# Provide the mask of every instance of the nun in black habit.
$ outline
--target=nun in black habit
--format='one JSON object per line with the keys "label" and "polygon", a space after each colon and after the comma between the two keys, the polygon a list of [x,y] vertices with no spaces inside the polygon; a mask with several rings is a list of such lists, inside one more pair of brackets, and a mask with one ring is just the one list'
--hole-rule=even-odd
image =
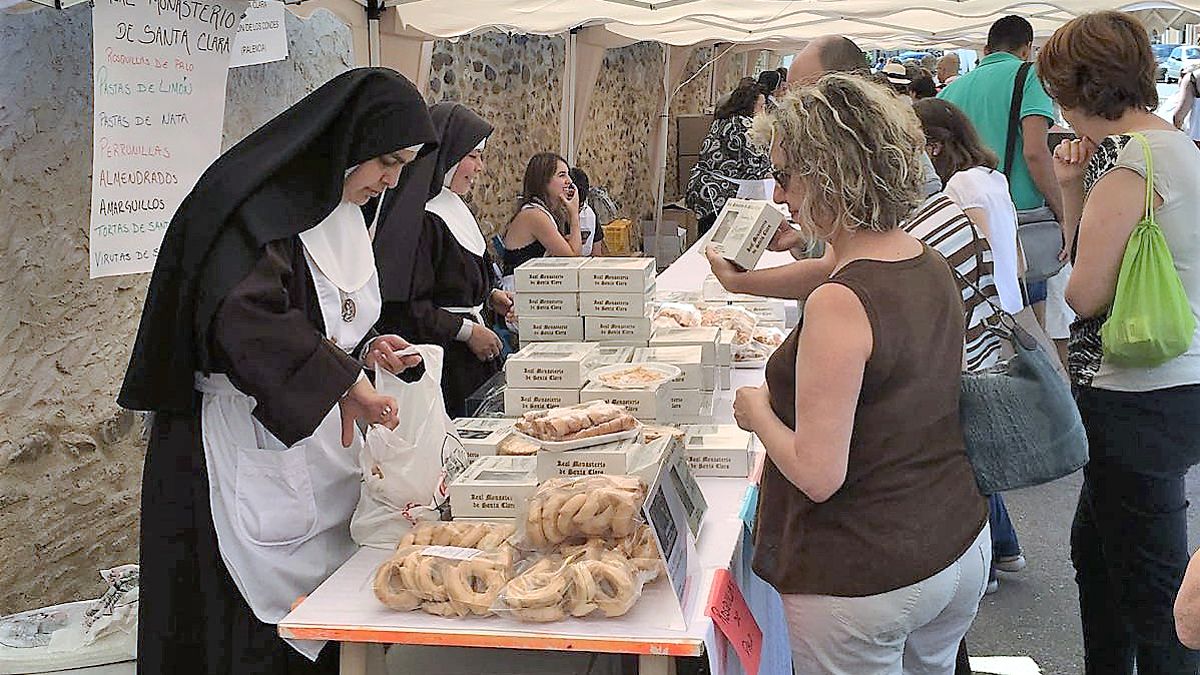
{"label": "nun in black habit", "polygon": [[126,408],[154,412],[142,480],[138,672],[145,675],[235,675],[337,672],[336,649],[317,659],[324,643],[281,640],[275,626],[298,597],[312,591],[355,551],[347,526],[360,494],[359,435],[354,422],[396,424],[395,400],[379,395],[364,376],[363,363],[399,371],[417,362],[399,353],[408,344],[398,337],[372,333],[381,304],[370,239],[361,204],[396,184],[405,163],[433,150],[437,139],[423,100],[413,85],[393,70],[364,67],[336,77],[230,149],[213,163],[178,209],[162,242],[119,401]]}
{"label": "nun in black habit", "polygon": [[406,168],[405,188],[386,201],[374,245],[384,303],[377,329],[381,332],[402,334],[414,341],[443,346],[445,355],[442,386],[447,412],[453,417],[465,416],[465,400],[499,369],[500,340],[489,327],[489,317],[511,315],[512,294],[496,289],[496,281],[480,225],[461,197],[471,190],[475,176],[483,171],[482,151],[493,127],[463,104],[442,101],[429,109],[439,136],[438,151]]}

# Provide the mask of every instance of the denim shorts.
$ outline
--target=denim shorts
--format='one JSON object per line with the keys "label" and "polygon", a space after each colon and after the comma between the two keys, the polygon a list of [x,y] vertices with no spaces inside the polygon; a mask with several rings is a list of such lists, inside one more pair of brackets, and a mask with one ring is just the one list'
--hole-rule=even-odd
{"label": "denim shorts", "polygon": [[1022,293],[1025,306],[1030,306],[1047,300],[1047,281],[1043,281],[1026,284],[1022,284]]}

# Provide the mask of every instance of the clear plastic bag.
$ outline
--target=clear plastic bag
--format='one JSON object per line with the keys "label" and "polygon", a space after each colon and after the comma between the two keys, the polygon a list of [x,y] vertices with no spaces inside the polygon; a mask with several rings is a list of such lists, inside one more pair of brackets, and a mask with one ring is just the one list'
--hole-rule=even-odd
{"label": "clear plastic bag", "polygon": [[654,325],[658,327],[697,327],[701,325],[702,314],[694,305],[680,302],[662,302],[657,305],[653,315]]}
{"label": "clear plastic bag", "polygon": [[543,483],[529,500],[525,517],[521,520],[524,545],[533,550],[545,550],[566,543],[577,543],[593,537],[618,538],[633,535],[641,521],[640,511],[646,495],[646,486],[640,478],[633,476],[594,475],[594,476],[553,478]]}
{"label": "clear plastic bag", "polygon": [[735,335],[734,341],[735,345],[743,344],[752,341],[754,330],[758,323],[758,316],[752,312],[743,308],[734,306],[717,306],[706,309],[702,312],[701,325],[719,327],[725,330],[733,331]]}
{"label": "clear plastic bag", "polygon": [[522,621],[544,623],[572,617],[581,618],[595,615],[610,618],[624,615],[635,605],[641,595],[646,577],[621,551],[598,544],[592,552],[578,551],[566,556],[555,554],[536,560],[510,581],[499,595],[494,609],[495,613]]}
{"label": "clear plastic bag", "polygon": [[513,559],[509,554],[501,552],[487,552],[477,549],[442,546],[403,546],[377,569],[373,585],[374,593],[381,603],[395,611],[411,611],[420,609],[430,614],[447,617],[486,616],[492,614],[495,601],[513,575]]}

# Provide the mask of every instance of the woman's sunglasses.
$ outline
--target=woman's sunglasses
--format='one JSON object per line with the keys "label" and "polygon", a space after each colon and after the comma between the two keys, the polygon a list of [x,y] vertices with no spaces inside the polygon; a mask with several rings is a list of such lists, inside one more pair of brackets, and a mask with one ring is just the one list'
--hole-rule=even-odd
{"label": "woman's sunglasses", "polygon": [[782,190],[786,191],[790,182],[791,174],[787,171],[780,169],[772,168],[771,175],[777,186]]}

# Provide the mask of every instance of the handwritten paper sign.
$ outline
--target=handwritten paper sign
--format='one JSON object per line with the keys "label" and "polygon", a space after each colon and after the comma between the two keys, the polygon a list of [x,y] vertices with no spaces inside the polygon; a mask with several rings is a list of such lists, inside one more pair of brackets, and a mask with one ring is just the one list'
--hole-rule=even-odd
{"label": "handwritten paper sign", "polygon": [[276,0],[250,0],[248,9],[238,28],[233,44],[230,67],[237,67],[267,63],[286,59],[288,55],[288,40],[285,25],[284,4]]}
{"label": "handwritten paper sign", "polygon": [[742,593],[729,571],[725,569],[717,569],[714,574],[713,584],[705,611],[728,641],[738,656],[744,671],[749,675],[757,675],[762,655],[763,633],[750,611]]}
{"label": "handwritten paper sign", "polygon": [[227,74],[231,45],[247,0],[96,0],[93,12],[94,74],[94,132],[90,254],[91,278],[149,271],[153,268],[161,240],[174,213],[201,174],[220,153]]}

